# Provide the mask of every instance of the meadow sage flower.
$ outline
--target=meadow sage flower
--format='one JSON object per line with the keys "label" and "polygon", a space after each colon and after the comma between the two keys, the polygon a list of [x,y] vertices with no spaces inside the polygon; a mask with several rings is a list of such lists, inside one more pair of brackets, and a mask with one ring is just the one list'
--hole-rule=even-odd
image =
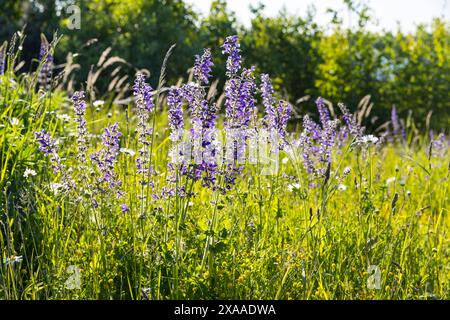
{"label": "meadow sage flower", "polygon": [[149,124],[149,120],[154,108],[153,97],[154,93],[150,85],[146,83],[146,77],[142,74],[137,74],[133,89],[133,93],[135,97],[135,101],[138,121],[137,129],[138,133],[138,140],[140,144],[140,147],[138,151],[139,155],[136,160],[136,165],[137,171],[141,176],[141,183],[147,183],[147,177],[149,173],[153,173],[153,169],[151,166],[149,157],[150,147],[152,140],[152,129]]}
{"label": "meadow sage flower", "polygon": [[391,139],[394,138],[399,137],[404,140],[406,137],[405,131],[402,126],[401,122],[400,122],[396,107],[394,104],[391,110],[391,118],[392,134]]}
{"label": "meadow sage flower", "polygon": [[5,41],[0,47],[0,75],[3,75],[5,71],[6,67],[6,58],[7,42]]}
{"label": "meadow sage flower", "polygon": [[115,165],[117,161],[117,157],[119,152],[119,145],[121,133],[118,129],[119,123],[114,123],[114,124],[104,129],[104,132],[102,136],[102,148],[98,151],[91,155],[92,162],[96,164],[101,175],[98,180],[98,184],[101,189],[105,183],[109,188],[109,189],[117,194],[117,197],[120,197],[124,194],[120,191],[121,183],[115,172]]}
{"label": "meadow sage flower", "polygon": [[50,83],[52,77],[53,69],[53,54],[52,49],[53,51],[52,45],[48,41],[42,33],[41,38],[41,43],[39,56],[40,66],[38,80],[39,84],[43,87],[47,87]]}
{"label": "meadow sage flower", "polygon": [[[304,116],[303,121],[303,130],[298,141],[295,144],[300,147],[302,151],[303,163],[306,170],[309,175],[310,180],[320,179],[319,180],[326,178],[326,174],[331,163],[331,158],[333,147],[335,144],[337,136],[337,129],[339,122],[338,120],[331,120],[328,108],[326,106],[323,98],[319,97],[316,101],[316,105],[319,113],[320,124],[315,122],[307,115]],[[310,183],[310,186],[317,186],[320,184]]]}
{"label": "meadow sage flower", "polygon": [[43,128],[40,132],[34,132],[37,142],[39,143],[39,147],[40,151],[44,153],[45,156],[50,156],[51,163],[51,167],[54,173],[57,173],[62,171],[64,167],[58,154],[58,149],[56,144],[56,140],[51,137]]}
{"label": "meadow sage flower", "polygon": [[437,157],[444,157],[445,155],[446,150],[448,150],[450,145],[450,141],[447,140],[445,135],[444,133],[440,133],[437,138],[432,139],[430,147],[431,149],[431,155]]}
{"label": "meadow sage flower", "polygon": [[356,138],[357,138],[362,136],[364,129],[364,128],[359,125],[357,121],[355,116],[351,114],[346,106],[342,103],[338,103],[338,106],[342,113],[342,117],[346,126],[342,128],[348,129],[346,130],[349,134]]}
{"label": "meadow sage flower", "polygon": [[85,94],[83,91],[79,92],[77,91],[72,95],[71,99],[73,103],[75,115],[76,116],[75,120],[77,124],[77,142],[78,152],[77,157],[78,161],[82,164],[86,162],[86,153],[88,149],[86,135],[87,137],[87,129],[85,117],[86,109],[87,106],[85,100],[84,102]]}
{"label": "meadow sage flower", "polygon": [[209,83],[209,79],[211,76],[212,68],[213,64],[211,54],[211,50],[209,49],[204,49],[204,51],[202,55],[201,56],[197,55],[195,57],[195,64],[193,69],[194,71],[194,75],[199,83],[202,84],[207,84]]}
{"label": "meadow sage flower", "polygon": [[[261,74],[261,85],[260,89],[266,114],[264,120],[266,128],[270,131],[271,135],[271,140],[274,141],[274,140],[279,141],[279,145],[275,146],[275,147],[283,149],[284,145],[286,144],[287,124],[291,116],[292,112],[292,106],[286,102],[280,100],[277,107],[275,107],[276,100],[273,96],[274,90],[270,78],[267,74]],[[272,136],[276,133],[276,137]]]}
{"label": "meadow sage flower", "polygon": [[226,63],[227,75],[231,77],[237,73],[241,68],[241,63],[240,46],[237,35],[227,37],[222,47],[222,53],[228,55],[227,61]]}

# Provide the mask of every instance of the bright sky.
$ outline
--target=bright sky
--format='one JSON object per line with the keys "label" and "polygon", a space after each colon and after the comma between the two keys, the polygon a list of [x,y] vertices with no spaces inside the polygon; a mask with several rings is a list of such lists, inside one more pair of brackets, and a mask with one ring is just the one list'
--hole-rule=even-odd
{"label": "bright sky", "polygon": [[[441,17],[447,20],[450,20],[450,0],[366,0],[366,2],[372,10],[373,15],[378,21],[378,25],[373,25],[369,28],[373,30],[379,30],[383,29],[392,30],[396,30],[398,22],[402,31],[413,31],[418,23],[430,23],[433,17]],[[330,20],[331,16],[325,12],[327,8],[331,8],[335,10],[340,11],[346,25],[351,26],[356,23],[356,19],[349,18],[346,8],[342,0],[321,0],[319,1],[307,0],[228,0],[228,7],[235,12],[240,22],[248,26],[251,16],[249,6],[258,4],[260,2],[265,5],[265,14],[269,16],[273,16],[277,14],[279,10],[285,7],[289,13],[305,16],[308,6],[313,5],[316,7],[316,20],[319,24],[324,25]],[[209,11],[212,0],[186,0],[191,3],[197,11],[206,15]]]}

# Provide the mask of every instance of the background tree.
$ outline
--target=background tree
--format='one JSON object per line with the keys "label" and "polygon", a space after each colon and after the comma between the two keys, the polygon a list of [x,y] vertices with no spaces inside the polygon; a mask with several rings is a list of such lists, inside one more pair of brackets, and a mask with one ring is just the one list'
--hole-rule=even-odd
{"label": "background tree", "polygon": [[[410,114],[420,125],[432,109],[432,124],[437,128],[447,128],[449,122],[450,98],[450,23],[437,18],[428,25],[419,26],[414,32],[388,31],[373,32],[367,27],[374,19],[369,8],[362,1],[344,0],[354,25],[344,25],[342,14],[330,8],[330,20],[328,25],[318,26],[314,21],[315,13],[312,7],[304,16],[294,16],[284,11],[273,17],[264,16],[263,5],[257,5],[251,8],[253,14],[250,25],[246,27],[237,22],[235,13],[230,11],[225,0],[213,0],[209,13],[204,17],[197,14],[190,5],[181,0],[2,0],[0,15],[0,42],[9,39],[14,31],[26,26],[25,32],[27,36],[23,50],[23,57],[27,63],[23,70],[29,70],[32,59],[38,57],[40,42],[39,35],[43,32],[51,41],[54,31],[58,30],[63,37],[55,53],[56,64],[65,62],[68,53],[73,51],[74,62],[81,65],[75,76],[78,87],[85,86],[88,75],[106,49],[111,47],[109,56],[117,56],[128,62],[120,64],[121,72],[129,77],[124,82],[130,82],[137,69],[147,68],[151,74],[150,83],[156,85],[164,55],[172,43],[177,45],[167,68],[167,79],[174,84],[180,77],[186,78],[188,69],[192,66],[194,55],[200,53],[202,48],[211,47],[215,66],[213,75],[221,80],[218,85],[219,92],[225,80],[225,61],[220,47],[226,36],[236,34],[240,36],[245,66],[255,65],[258,71],[271,74],[276,89],[293,102],[306,95],[321,96],[335,103],[343,101],[353,110],[364,96],[369,95],[374,105],[371,115],[374,121],[365,125],[376,127],[389,119],[389,111],[394,103],[402,118]],[[71,4],[77,4],[81,9],[81,30],[69,30],[68,25],[68,15],[64,8]],[[107,92],[114,77],[102,75],[98,81],[103,93]],[[305,106],[306,110],[313,110],[311,98]]]}

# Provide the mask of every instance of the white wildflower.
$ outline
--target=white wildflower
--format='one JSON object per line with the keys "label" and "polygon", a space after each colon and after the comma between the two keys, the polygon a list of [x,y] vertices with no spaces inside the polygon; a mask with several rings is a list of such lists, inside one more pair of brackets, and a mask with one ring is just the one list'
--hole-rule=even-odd
{"label": "white wildflower", "polygon": [[101,100],[97,100],[93,102],[93,106],[95,107],[99,107],[103,105],[104,105],[105,101]]}
{"label": "white wildflower", "polygon": [[387,179],[386,180],[386,185],[390,185],[392,183],[396,181],[396,177],[391,177]]}
{"label": "white wildflower", "polygon": [[337,188],[339,191],[343,191],[347,190],[347,186],[343,184],[339,184],[337,187]]}
{"label": "white wildflower", "polygon": [[24,173],[23,175],[26,179],[27,178],[30,176],[36,176],[36,174],[37,174],[35,170],[27,168]]}
{"label": "white wildflower", "polygon": [[65,122],[67,122],[71,121],[72,118],[67,114],[59,114],[58,113],[57,118]]}
{"label": "white wildflower", "polygon": [[12,118],[11,118],[10,122],[12,126],[18,126],[19,124],[19,119],[14,117]]}
{"label": "white wildflower", "polygon": [[288,189],[289,192],[291,192],[295,190],[299,190],[300,188],[300,184],[296,183],[288,185],[287,189]]}
{"label": "white wildflower", "polygon": [[376,144],[379,140],[379,138],[373,135],[366,135],[359,138],[355,141],[356,144],[362,146],[367,146],[371,144]]}
{"label": "white wildflower", "polygon": [[134,156],[135,155],[135,151],[131,149],[125,148],[120,148],[120,152],[126,154],[130,156]]}
{"label": "white wildflower", "polygon": [[18,263],[22,261],[23,260],[22,256],[11,256],[11,257],[4,259],[3,263],[6,265],[11,264]]}
{"label": "white wildflower", "polygon": [[378,142],[379,140],[379,138],[373,135],[365,135],[367,136],[363,136],[363,141],[366,143],[372,143],[374,144]]}

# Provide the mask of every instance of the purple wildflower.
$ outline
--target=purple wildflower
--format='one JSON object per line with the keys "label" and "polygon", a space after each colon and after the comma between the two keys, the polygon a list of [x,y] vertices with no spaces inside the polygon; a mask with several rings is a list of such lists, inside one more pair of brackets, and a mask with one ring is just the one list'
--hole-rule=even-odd
{"label": "purple wildflower", "polygon": [[126,213],[130,211],[129,210],[128,206],[124,203],[123,204],[122,203],[120,207],[122,212],[122,213]]}
{"label": "purple wildflower", "polygon": [[[320,179],[327,179],[327,173],[329,170],[331,162],[332,149],[336,141],[338,121],[330,119],[329,113],[324,104],[323,99],[320,98],[315,101],[320,115],[320,125],[310,119],[307,114],[304,118],[303,125],[304,129],[297,143],[302,149],[303,154],[304,166],[310,176],[311,180]],[[319,184],[311,183],[310,186],[316,186]]]}
{"label": "purple wildflower", "polygon": [[75,92],[71,98],[73,103],[76,117],[77,127],[77,137],[78,153],[77,158],[80,163],[86,163],[86,153],[88,148],[86,139],[87,131],[85,116],[86,108],[86,103],[84,100],[86,94],[82,91],[80,92]]}
{"label": "purple wildflower", "polygon": [[199,170],[203,173],[202,180],[204,186],[214,188],[216,179],[215,177],[216,171],[216,159],[217,147],[215,121],[217,117],[216,112],[216,106],[210,104],[205,100],[201,100],[198,116],[194,118],[194,126],[198,126],[196,130],[200,129],[200,134],[194,142],[194,146],[200,150],[200,157],[197,153],[193,155],[196,156],[197,170]]}
{"label": "purple wildflower", "polygon": [[184,157],[184,153],[182,149],[182,140],[184,125],[182,105],[182,101],[181,99],[182,93],[182,89],[174,87],[170,87],[167,98],[167,102],[169,109],[168,113],[169,121],[169,128],[171,129],[170,138],[172,142],[172,147],[170,151],[171,163],[174,164],[184,164],[185,160]]}
{"label": "purple wildflower", "polygon": [[288,103],[285,101],[279,101],[278,108],[277,106],[276,113],[276,117],[274,122],[272,126],[275,130],[277,130],[280,137],[282,139],[281,143],[282,147],[285,143],[286,139],[287,128],[287,124],[291,116],[292,112],[292,106]]}
{"label": "purple wildflower", "polygon": [[107,184],[111,190],[116,192],[120,192],[121,182],[116,175],[114,169],[119,151],[119,145],[121,133],[118,130],[118,123],[116,123],[104,129],[104,133],[102,135],[102,148],[97,152],[91,155],[91,159],[97,166],[101,174],[100,178],[98,180],[98,184],[100,188],[102,184]]}
{"label": "purple wildflower", "polygon": [[167,103],[169,107],[169,127],[173,130],[179,129],[183,129],[184,127],[183,114],[181,96],[181,89],[175,87],[171,87],[168,94],[167,99]]}
{"label": "purple wildflower", "polygon": [[345,167],[343,171],[343,176],[345,177],[349,175],[351,171],[351,167]]}
{"label": "purple wildflower", "polygon": [[395,137],[400,137],[403,139],[405,139],[405,132],[400,122],[395,105],[394,104],[391,110],[391,118],[392,132],[392,136]]}
{"label": "purple wildflower", "polygon": [[270,132],[271,137],[271,141],[276,141],[280,140],[278,145],[273,147],[285,148],[286,140],[286,132],[287,124],[290,118],[292,112],[292,108],[287,102],[279,100],[277,108],[275,105],[275,100],[273,96],[274,90],[270,79],[267,74],[261,74],[261,93],[263,100],[263,104],[265,107],[266,114],[264,120],[265,124],[267,128]]}
{"label": "purple wildflower", "polygon": [[[166,181],[174,183],[178,178],[177,172],[182,176],[195,181],[202,180],[204,186],[214,187],[216,171],[215,157],[216,153],[216,133],[215,131],[216,107],[207,102],[205,89],[200,85],[208,83],[212,65],[210,49],[205,49],[202,56],[196,56],[194,68],[194,72],[197,82],[184,85],[180,88],[171,87],[167,98],[167,102],[169,109],[169,126],[171,130],[170,138],[172,142],[172,147],[170,153],[171,161],[168,166],[170,171],[174,172]],[[192,125],[189,131],[190,135],[189,145],[185,145],[182,140],[184,127],[182,105],[182,99],[188,103],[190,113],[192,117]],[[174,195],[185,196],[187,192],[180,190],[174,191],[173,188],[163,190],[162,197],[169,197]]]}
{"label": "purple wildflower", "polygon": [[222,47],[222,53],[228,55],[227,62],[226,61],[227,75],[231,77],[236,74],[241,68],[240,45],[238,41],[238,36],[235,35],[227,37]]}
{"label": "purple wildflower", "polygon": [[51,136],[47,133],[46,133],[44,129],[42,129],[41,132],[36,132],[34,133],[36,137],[37,141],[40,145],[39,146],[40,151],[41,151],[47,156],[52,153],[56,152],[57,148],[56,147],[56,143],[54,139],[50,137]]}
{"label": "purple wildflower", "polygon": [[190,111],[192,118],[192,126],[190,130],[191,156],[194,163],[190,164],[184,173],[191,179],[198,180],[203,179],[203,184],[214,188],[213,183],[216,180],[214,176],[216,173],[216,160],[217,144],[215,122],[217,109],[214,104],[209,104],[205,98],[205,93],[200,87],[193,85],[185,85],[181,90],[183,98],[188,102]]}
{"label": "purple wildflower", "polygon": [[348,127],[346,126],[341,126],[337,132],[336,138],[339,151],[338,152],[340,153],[342,148],[349,137],[350,136]]}
{"label": "purple wildflower", "polygon": [[308,174],[312,174],[315,173],[315,166],[314,162],[312,158],[314,154],[313,143],[315,135],[319,135],[318,129],[315,122],[310,119],[308,115],[305,115],[303,119],[303,127],[304,129],[300,136],[298,141],[298,145],[302,148],[302,153],[304,166]]}
{"label": "purple wildflower", "polygon": [[5,67],[6,63],[5,64],[6,59],[6,55],[7,43],[6,40],[0,47],[0,75],[3,75],[5,71]]}
{"label": "purple wildflower", "polygon": [[39,148],[41,152],[43,152],[45,156],[50,156],[51,162],[52,162],[51,167],[54,173],[61,172],[64,168],[59,157],[55,139],[53,139],[48,133],[47,134],[43,128],[40,132],[34,132],[37,141],[39,144]]}
{"label": "purple wildflower", "polygon": [[320,125],[315,122],[307,115],[305,115],[303,119],[303,124],[304,132],[311,136],[312,139],[315,140],[319,140],[321,137],[321,133],[322,129],[321,129]]}
{"label": "purple wildflower", "polygon": [[138,110],[145,110],[149,113],[153,112],[154,104],[152,100],[153,96],[153,90],[150,85],[146,83],[146,78],[144,74],[138,73],[135,80],[133,88],[133,92]]}
{"label": "purple wildflower", "polygon": [[229,36],[226,40],[222,47],[224,54],[228,55],[226,68],[228,69],[226,73],[229,78],[225,86],[225,104],[226,118],[225,122],[226,144],[224,159],[228,164],[223,173],[225,181],[225,189],[230,189],[234,183],[237,175],[241,174],[243,167],[237,164],[245,159],[245,154],[249,132],[248,128],[250,124],[251,119],[255,112],[256,108],[254,95],[256,90],[255,79],[253,73],[256,68],[243,69],[240,76],[237,74],[241,68],[241,59],[239,45],[237,36]]}
{"label": "purple wildflower", "polygon": [[47,87],[50,82],[52,77],[53,67],[53,58],[52,47],[44,35],[42,33],[41,38],[41,43],[39,59],[41,65],[40,65],[38,81],[42,87]]}
{"label": "purple wildflower", "polygon": [[431,155],[437,157],[444,157],[445,155],[446,150],[448,150],[450,143],[450,141],[447,141],[446,137],[444,133],[440,133],[437,138],[431,140]]}
{"label": "purple wildflower", "polygon": [[344,128],[348,129],[348,133],[350,133],[353,137],[357,138],[362,136],[364,131],[364,128],[359,125],[357,121],[355,116],[350,113],[348,109],[343,103],[339,103],[338,106],[343,114],[342,117],[346,126]]}
{"label": "purple wildflower", "polygon": [[269,127],[269,123],[273,122],[273,118],[275,118],[275,111],[274,106],[276,102],[273,96],[274,92],[273,88],[272,83],[268,74],[262,74],[261,77],[261,89],[260,87],[262,97],[263,99],[263,104],[265,108],[266,116],[266,123]]}
{"label": "purple wildflower", "polygon": [[142,175],[142,179],[141,183],[145,183],[146,175],[153,170],[151,166],[149,157],[150,147],[152,140],[152,129],[149,125],[149,120],[154,108],[154,104],[152,100],[153,96],[153,90],[150,85],[146,83],[146,77],[142,74],[137,74],[135,82],[134,81],[133,92],[135,99],[138,122],[137,128],[138,134],[138,140],[141,146],[139,150],[139,155],[136,160],[137,172]]}
{"label": "purple wildflower", "polygon": [[316,105],[319,113],[320,119],[322,126],[323,127],[327,125],[328,121],[330,121],[330,116],[329,111],[327,107],[323,98],[322,97],[318,97],[316,100]]}
{"label": "purple wildflower", "polygon": [[286,132],[287,124],[290,118],[292,112],[292,108],[287,102],[279,100],[278,107],[274,108],[275,100],[272,93],[274,92],[270,78],[266,73],[260,76],[262,81],[261,86],[261,92],[263,99],[263,104],[266,110],[265,123],[268,129],[277,135],[277,137],[272,137],[271,140],[281,138],[280,146],[282,149],[286,142]]}
{"label": "purple wildflower", "polygon": [[162,187],[161,192],[161,197],[165,199],[167,199],[175,196],[175,188],[169,187]]}
{"label": "purple wildflower", "polygon": [[66,170],[66,166],[62,162],[60,156],[59,158],[58,150],[55,139],[54,139],[43,129],[39,132],[35,132],[36,139],[39,144],[39,149],[43,152],[45,156],[49,156],[51,161],[51,166],[54,174],[61,173],[62,177],[61,178],[62,183],[57,183],[58,187],[65,191],[67,191],[76,187],[75,181],[74,181],[70,170]]}
{"label": "purple wildflower", "polygon": [[197,80],[200,84],[207,84],[209,83],[209,79],[211,76],[212,68],[213,64],[211,54],[211,50],[209,49],[204,49],[202,56],[196,55],[195,57],[194,74]]}
{"label": "purple wildflower", "polygon": [[226,117],[225,122],[226,144],[226,151],[225,158],[228,163],[235,163],[244,161],[247,142],[249,136],[249,132],[248,128],[250,123],[251,117],[254,113],[256,109],[254,95],[256,88],[253,75],[248,70],[244,70],[240,78],[233,78],[228,81],[225,90],[225,105]]}
{"label": "purple wildflower", "polygon": [[254,96],[256,89],[255,79],[253,75],[254,68],[249,69],[244,69],[240,77],[233,78],[228,81],[225,87],[225,97],[226,121],[225,126],[228,128],[239,128],[239,129],[248,127],[252,116],[256,108],[255,104],[256,102]]}
{"label": "purple wildflower", "polygon": [[215,151],[209,149],[213,146],[215,139],[215,121],[217,117],[216,112],[216,106],[213,104],[209,104],[205,99],[199,100],[199,102],[191,112],[193,118],[192,121],[191,136],[194,149],[194,159],[197,164],[204,162],[202,161],[214,162],[214,156],[211,160],[211,151],[213,157]]}

